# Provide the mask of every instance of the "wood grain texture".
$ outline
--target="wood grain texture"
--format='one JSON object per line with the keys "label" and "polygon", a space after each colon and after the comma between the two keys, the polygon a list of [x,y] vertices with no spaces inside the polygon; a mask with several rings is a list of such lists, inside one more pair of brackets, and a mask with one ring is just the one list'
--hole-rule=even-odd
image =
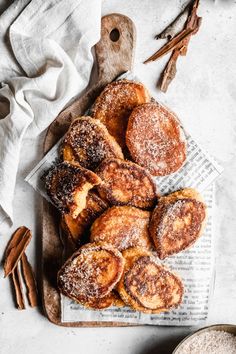
{"label": "wood grain texture", "polygon": [[[98,70],[98,81],[86,93],[58,115],[58,116],[52,123],[49,128],[45,139],[44,148],[45,153],[51,149],[60,138],[64,135],[72,121],[77,117],[85,112],[106,85],[123,73],[131,69],[133,64],[136,32],[134,25],[128,17],[118,14],[112,14],[103,17],[101,24],[101,38],[95,47],[95,52]],[[110,39],[110,34],[113,29],[117,29],[120,35],[119,39],[115,42]]]}
{"label": "wood grain texture", "polygon": [[[71,122],[78,116],[83,114],[94,101],[106,84],[112,81],[118,76],[127,71],[132,69],[134,55],[135,41],[135,27],[131,20],[125,16],[118,14],[111,14],[102,18],[101,29],[101,37],[100,41],[95,47],[98,70],[98,82],[93,86],[80,98],[59,114],[49,128],[46,135],[44,145],[44,153],[47,153],[66,132]],[[68,327],[71,326],[77,327],[108,326],[127,326],[130,325],[126,323],[106,322],[83,322],[61,323],[60,298],[56,284],[56,279],[57,273],[62,264],[62,256],[63,250],[59,235],[59,213],[51,204],[44,200],[43,205],[42,240],[42,267],[43,305],[45,313],[49,320],[55,324]],[[114,28],[115,39],[119,36],[117,41],[110,40],[110,34]]]}

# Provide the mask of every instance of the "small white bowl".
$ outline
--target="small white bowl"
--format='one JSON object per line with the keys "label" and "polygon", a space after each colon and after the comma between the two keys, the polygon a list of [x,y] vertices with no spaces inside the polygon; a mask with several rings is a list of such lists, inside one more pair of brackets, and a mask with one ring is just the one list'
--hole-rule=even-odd
{"label": "small white bowl", "polygon": [[183,339],[175,349],[172,354],[181,354],[181,349],[183,349],[183,346],[195,337],[202,333],[207,332],[214,330],[223,331],[236,335],[236,325],[224,324],[216,324],[218,325],[213,325],[200,329],[199,330]]}

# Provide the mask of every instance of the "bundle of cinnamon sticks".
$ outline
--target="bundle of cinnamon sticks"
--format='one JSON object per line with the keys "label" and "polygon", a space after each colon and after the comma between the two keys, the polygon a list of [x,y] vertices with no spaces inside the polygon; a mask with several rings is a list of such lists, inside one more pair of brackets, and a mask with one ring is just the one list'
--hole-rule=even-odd
{"label": "bundle of cinnamon sticks", "polygon": [[[202,18],[197,15],[197,10],[199,6],[199,0],[194,0],[189,3],[181,13],[166,29],[156,36],[156,39],[163,38],[167,38],[168,42],[161,48],[149,58],[144,62],[145,64],[151,61],[154,61],[160,58],[166,54],[172,52],[171,56],[165,68],[162,76],[160,88],[163,92],[167,91],[169,85],[174,78],[176,74],[176,63],[179,56],[185,56],[187,53],[187,49],[191,36],[197,33],[200,27]],[[183,28],[179,31],[182,24]]]}
{"label": "bundle of cinnamon sticks", "polygon": [[28,245],[32,237],[31,231],[25,226],[21,226],[16,230],[11,239],[6,249],[5,254],[5,258],[4,267],[5,277],[9,276],[12,278],[13,286],[14,287],[17,306],[19,310],[25,309],[25,304],[23,291],[22,280],[23,279],[27,290],[27,294],[29,305],[33,307],[37,306],[37,288],[35,279],[32,268],[25,253],[26,248]]}

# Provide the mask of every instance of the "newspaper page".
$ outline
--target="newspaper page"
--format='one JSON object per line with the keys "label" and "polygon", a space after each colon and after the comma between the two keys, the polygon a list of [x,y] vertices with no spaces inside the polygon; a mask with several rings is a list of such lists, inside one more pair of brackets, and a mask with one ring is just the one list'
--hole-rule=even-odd
{"label": "newspaper page", "polygon": [[[203,234],[191,248],[176,255],[170,257],[162,263],[168,266],[182,277],[185,288],[184,298],[182,304],[179,308],[166,313],[158,314],[144,314],[126,307],[121,308],[113,307],[104,310],[96,311],[87,309],[65,296],[61,296],[61,322],[67,322],[90,321],[111,321],[155,325],[175,325],[179,326],[194,325],[199,325],[204,323],[208,314],[209,301],[212,289],[213,269],[213,244],[214,240],[213,227],[214,187],[214,181],[223,170],[214,159],[185,131],[187,142],[187,160],[180,170],[168,176],[155,178],[156,182],[161,194],[169,193],[179,189],[189,187],[196,188],[203,196],[208,208],[208,217],[206,226]],[[25,180],[37,191],[45,198],[50,201],[47,195],[42,181],[42,177],[51,165],[57,161],[60,140],[47,154],[29,174]]]}

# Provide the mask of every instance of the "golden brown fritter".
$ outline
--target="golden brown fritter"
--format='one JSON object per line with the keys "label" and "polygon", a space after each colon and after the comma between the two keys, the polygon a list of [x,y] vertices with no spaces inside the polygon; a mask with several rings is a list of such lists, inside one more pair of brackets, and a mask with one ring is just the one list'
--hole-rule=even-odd
{"label": "golden brown fritter", "polygon": [[116,141],[108,132],[107,128],[98,120],[87,116],[77,118],[73,121],[61,144],[60,151],[63,160],[70,162],[77,161],[82,167],[93,170],[106,158],[112,157],[123,158],[123,154],[120,147]]}
{"label": "golden brown fritter", "polygon": [[73,217],[71,218],[76,218],[83,209],[85,208],[88,191],[101,182],[100,178],[93,172],[83,168],[79,164],[73,163],[63,162],[54,166],[50,169],[45,177],[45,187],[48,194],[55,206],[63,213],[68,213]]}
{"label": "golden brown fritter", "polygon": [[165,267],[149,252],[139,248],[131,248],[124,251],[123,255],[125,259],[125,268],[121,279],[118,285],[117,289],[124,303],[135,310],[146,313],[156,313],[165,312],[180,305],[182,301],[184,289],[183,284],[180,277]]}
{"label": "golden brown fritter", "polygon": [[74,220],[70,214],[62,214],[61,221],[61,226],[64,232],[65,239],[71,242],[71,247],[74,251],[81,245],[81,241],[87,234],[91,225],[96,219],[98,217],[108,208],[108,204],[104,201],[97,195],[93,192],[89,192],[87,196],[86,202],[86,206]]}
{"label": "golden brown fritter", "polygon": [[182,251],[191,246],[199,237],[202,233],[205,224],[206,214],[206,206],[201,197],[196,190],[187,188],[160,198],[158,204],[153,212],[150,224],[150,233],[156,248],[157,253],[160,259],[163,259],[171,255]]}
{"label": "golden brown fritter", "polygon": [[131,247],[142,247],[149,250],[152,248],[152,244],[150,240],[149,231],[150,212],[141,210],[137,208],[128,206],[121,206],[119,207],[115,206],[111,208],[106,210],[100,217],[96,219],[91,228],[90,237],[90,242],[105,242],[111,244],[115,247],[121,251]]}
{"label": "golden brown fritter", "polygon": [[124,268],[124,260],[121,253],[116,249],[110,245],[103,243],[90,243],[84,246],[83,246],[70,257],[62,267],[58,273],[58,286],[60,291],[65,295],[80,303],[90,307],[98,301],[99,303],[102,298],[107,297],[114,288],[120,279]]}
{"label": "golden brown fritter", "polygon": [[183,131],[177,118],[169,109],[157,103],[153,102],[140,105],[133,110],[129,118],[126,134],[126,143],[130,153],[134,161],[148,170],[153,176],[163,176],[168,175],[178,170],[182,166],[186,159],[186,143]]}
{"label": "golden brown fritter", "polygon": [[97,175],[101,178],[102,182],[98,187],[98,191],[101,197],[113,205],[129,205],[145,209],[149,209],[155,205],[157,198],[156,186],[150,174],[143,168],[132,162],[119,159],[112,158],[103,161],[96,171]]}
{"label": "golden brown fritter", "polygon": [[92,116],[97,119],[101,121],[107,128],[109,132],[116,140],[123,150],[126,146],[125,139],[125,134],[128,120],[129,116],[134,108],[135,107],[143,103],[150,101],[150,97],[145,87],[140,83],[128,80],[118,80],[109,84],[108,84],[96,100],[94,105],[93,110]]}

